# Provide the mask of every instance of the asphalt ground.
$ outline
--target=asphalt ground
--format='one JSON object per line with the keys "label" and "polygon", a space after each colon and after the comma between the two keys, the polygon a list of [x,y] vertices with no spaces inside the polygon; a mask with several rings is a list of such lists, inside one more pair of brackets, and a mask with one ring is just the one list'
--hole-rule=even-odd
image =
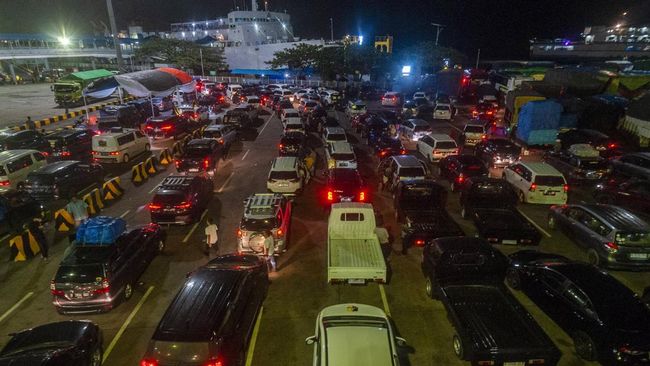
{"label": "asphalt ground", "polygon": [[[370,284],[362,286],[342,285],[328,285],[326,279],[326,211],[318,204],[324,180],[319,173],[300,196],[296,198],[289,238],[288,251],[278,259],[279,272],[271,274],[271,286],[252,339],[248,357],[248,365],[307,365],[312,363],[313,348],[304,344],[304,339],[314,333],[316,315],[321,309],[332,304],[352,302],[370,304],[381,308],[391,315],[398,333],[407,340],[409,347],[402,355],[404,365],[464,365],[453,354],[451,340],[454,332],[441,303],[427,298],[424,291],[424,280],[420,270],[421,249],[412,248],[407,255],[400,255],[399,232],[388,195],[375,193],[372,202],[380,211],[393,236],[393,250],[388,257],[392,275],[387,285]],[[67,319],[89,319],[99,324],[104,333],[105,365],[137,365],[159,320],[189,272],[208,261],[201,249],[205,219],[200,224],[167,228],[168,237],[164,254],[155,258],[142,277],[133,297],[107,314],[67,316],[58,315],[51,303],[49,283],[68,243],[65,238],[59,238],[51,248],[50,259],[47,263],[38,258],[16,263],[7,262],[0,267],[0,344],[7,343],[7,333],[49,322]],[[271,161],[277,154],[276,148],[281,132],[281,124],[276,114],[262,116],[256,137],[233,146],[214,179],[214,196],[204,217],[215,217],[220,229],[220,254],[236,250],[236,230],[243,211],[242,200],[252,193],[266,191],[266,179]],[[122,178],[126,191],[126,195],[101,213],[105,215],[125,217],[130,226],[149,223],[149,214],[144,206],[151,200],[154,189],[175,168],[169,167],[138,187],[131,186],[127,172]],[[576,259],[585,260],[587,255],[561,233],[549,232],[545,224],[548,206],[527,204],[520,206],[521,211],[546,232],[538,249],[561,254]],[[515,294],[564,354],[559,365],[587,365],[594,364],[580,361],[574,353],[570,338],[523,295]],[[355,134],[350,133],[350,140],[355,143],[361,172],[374,188],[377,182],[374,171],[378,162]],[[611,272],[638,293],[650,283],[649,273]],[[449,193],[448,211],[470,236],[477,232],[472,223],[459,217],[458,193]],[[461,127],[465,120],[458,116],[454,122],[434,121],[433,125],[436,131],[449,133],[452,129]],[[570,192],[570,201],[590,200],[590,195],[577,189]],[[315,134],[309,140],[321,157],[319,171],[323,168],[323,151]],[[521,248],[511,246],[498,246],[506,254]],[[335,112],[344,127],[349,126],[343,113]],[[154,145],[154,150],[172,143],[168,141]],[[7,244],[2,251],[8,253]]]}

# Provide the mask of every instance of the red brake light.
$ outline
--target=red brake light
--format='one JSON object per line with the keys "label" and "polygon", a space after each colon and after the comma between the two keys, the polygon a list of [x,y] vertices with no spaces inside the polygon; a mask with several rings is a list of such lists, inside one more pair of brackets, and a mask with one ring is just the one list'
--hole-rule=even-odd
{"label": "red brake light", "polygon": [[536,183],[532,183],[529,189],[529,191],[533,192],[537,189],[537,185]]}
{"label": "red brake light", "polygon": [[463,183],[465,179],[464,175],[462,173],[456,178],[456,182],[459,183]]}
{"label": "red brake light", "polygon": [[140,365],[141,366],[157,366],[159,365],[157,360],[153,358],[145,358],[141,360]]}
{"label": "red brake light", "polygon": [[328,191],[327,194],[327,200],[329,201],[333,201],[334,197],[334,193],[332,191]]}
{"label": "red brake light", "polygon": [[531,365],[541,365],[545,364],[545,360],[543,359],[530,359],[529,361],[528,359],[528,364]]}
{"label": "red brake light", "polygon": [[237,237],[242,237],[242,233],[243,234],[241,229],[237,229],[236,233]]}
{"label": "red brake light", "polygon": [[50,285],[51,293],[54,296],[64,296],[64,291],[62,290],[58,290],[56,289],[54,281],[52,280]]}
{"label": "red brake light", "polygon": [[569,191],[569,186],[568,184],[564,184],[563,189],[565,193]]}
{"label": "red brake light", "polygon": [[62,151],[61,154],[61,156],[71,156],[71,153],[68,151]]}
{"label": "red brake light", "polygon": [[380,150],[380,156],[382,157],[386,157],[384,156],[388,153],[387,152],[386,150],[382,150],[381,152]]}
{"label": "red brake light", "polygon": [[278,229],[276,233],[276,236],[279,237],[283,236],[284,233],[282,229]]}
{"label": "red brake light", "polygon": [[619,247],[616,243],[612,242],[608,242],[604,244],[606,248],[609,252],[614,253],[618,251]]}
{"label": "red brake light", "polygon": [[415,245],[418,246],[423,246],[424,244],[424,240],[420,239],[416,239],[418,240],[415,240]]}
{"label": "red brake light", "polygon": [[283,144],[279,144],[278,147],[280,149],[284,148],[284,145]]}
{"label": "red brake light", "polygon": [[163,126],[162,125],[161,130],[166,131],[168,131],[172,129],[174,127],[170,125],[165,125],[167,126]]}
{"label": "red brake light", "polygon": [[202,366],[224,366],[224,363],[220,360],[209,360]]}
{"label": "red brake light", "polygon": [[180,165],[180,160],[176,159],[174,162],[177,169]]}
{"label": "red brake light", "polygon": [[180,210],[185,210],[190,208],[191,207],[191,203],[187,202],[183,202],[180,204],[175,206],[175,209]]}
{"label": "red brake light", "polygon": [[6,180],[2,181],[0,181],[0,186],[8,186],[10,185],[10,181]]}
{"label": "red brake light", "polygon": [[365,202],[366,198],[366,193],[363,191],[361,191],[359,195],[359,201],[361,202]]}
{"label": "red brake light", "polygon": [[109,155],[114,156],[116,156],[120,154],[120,152],[119,152],[115,151],[117,152],[110,152]]}
{"label": "red brake light", "polygon": [[485,134],[484,133],[481,137],[482,141],[483,140],[487,139],[487,135]]}
{"label": "red brake light", "polygon": [[204,159],[203,164],[204,168],[207,169],[208,169],[209,165],[209,159],[205,158],[207,159]]}
{"label": "red brake light", "polygon": [[617,144],[615,143],[611,143],[606,146],[610,149],[615,149],[617,146]]}
{"label": "red brake light", "polygon": [[401,155],[406,155],[407,153],[408,152],[404,149],[401,149],[400,152]]}
{"label": "red brake light", "polygon": [[101,283],[101,288],[94,290],[94,294],[106,294],[110,293],[110,285],[108,281],[108,279],[104,278]]}
{"label": "red brake light", "polygon": [[154,129],[153,126],[147,126],[146,125],[145,130],[150,131]]}
{"label": "red brake light", "polygon": [[153,203],[149,203],[148,206],[149,210],[154,211],[154,210],[158,210],[162,208],[162,205]]}

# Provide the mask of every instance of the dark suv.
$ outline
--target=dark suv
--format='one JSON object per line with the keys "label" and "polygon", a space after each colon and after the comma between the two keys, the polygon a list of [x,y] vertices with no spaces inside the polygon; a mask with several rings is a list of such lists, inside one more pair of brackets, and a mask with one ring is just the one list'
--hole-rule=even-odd
{"label": "dark suv", "polygon": [[65,160],[51,163],[34,171],[29,173],[25,182],[25,188],[28,193],[37,200],[42,202],[54,200],[61,198],[68,199],[73,195],[94,184],[99,187],[102,185],[104,173],[101,165],[97,164],[87,164],[72,160]]}
{"label": "dark suv", "polygon": [[324,196],[326,205],[330,205],[334,203],[343,202],[371,202],[370,193],[360,174],[356,169],[340,168],[335,168],[327,171],[327,176],[326,191]]}
{"label": "dark suv", "polygon": [[12,231],[20,231],[25,223],[42,214],[43,210],[43,206],[25,191],[10,190],[0,194],[0,232]]}
{"label": "dark suv", "polygon": [[246,352],[256,319],[267,293],[269,283],[266,263],[255,255],[243,255],[229,254],[212,260],[192,273],[169,306],[159,323],[149,343],[148,348],[141,362],[142,365],[244,365],[246,361]]}
{"label": "dark suv", "polygon": [[173,138],[175,139],[187,133],[189,129],[188,121],[183,117],[177,116],[162,116],[149,118],[146,123],[144,129],[147,136],[154,138]]}
{"label": "dark suv", "polygon": [[31,149],[37,150],[46,154],[49,155],[51,151],[50,143],[45,139],[44,135],[38,132],[29,130],[22,130],[24,131],[12,132],[4,132],[0,134],[0,150],[8,150]]}
{"label": "dark suv", "polygon": [[66,129],[65,130],[48,135],[46,137],[52,147],[51,160],[80,160],[89,161],[92,157],[92,138],[94,134],[90,129]]}
{"label": "dark suv", "polygon": [[138,279],[145,270],[154,257],[164,249],[165,237],[164,231],[157,224],[150,224],[145,226],[131,230],[118,237],[115,243],[107,245],[73,245],[68,248],[51,283],[52,302],[59,313],[101,312],[110,310],[116,306],[119,300],[128,300],[132,295]]}
{"label": "dark suv", "polygon": [[281,136],[280,141],[278,145],[279,155],[282,156],[298,156],[303,149],[305,145],[305,135],[301,132],[287,132]]}
{"label": "dark suv", "polygon": [[519,160],[521,149],[510,140],[503,138],[489,138],[491,139],[486,139],[479,142],[474,146],[475,155],[479,158],[489,167],[494,167],[505,166],[513,164]]}
{"label": "dark suv", "polygon": [[183,154],[179,159],[175,160],[175,165],[178,172],[188,172],[192,173],[205,172],[212,174],[216,173],[219,158],[224,156],[225,154],[223,145],[218,142],[218,140],[209,138],[204,138],[202,139],[196,139],[189,141],[184,150]]}
{"label": "dark suv", "polygon": [[155,223],[173,224],[177,223],[182,224],[189,224],[200,218],[208,203],[212,197],[213,187],[212,181],[207,177],[202,175],[192,176],[177,176],[179,175],[165,178],[154,195],[153,200],[148,206],[151,216],[151,221]]}

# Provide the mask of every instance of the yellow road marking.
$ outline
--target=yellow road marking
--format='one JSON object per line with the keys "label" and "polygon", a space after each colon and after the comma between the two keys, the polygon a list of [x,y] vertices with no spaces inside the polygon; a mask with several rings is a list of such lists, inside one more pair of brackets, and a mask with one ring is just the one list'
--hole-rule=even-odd
{"label": "yellow road marking", "polygon": [[247,366],[251,366],[253,358],[256,341],[259,331],[263,310],[263,306],[262,306],[258,314],[249,345],[247,352],[246,362],[245,365]]}
{"label": "yellow road marking", "polygon": [[391,316],[390,308],[389,307],[386,294],[384,289],[384,285],[383,284],[379,284],[379,288],[382,301],[385,313],[389,316]]}

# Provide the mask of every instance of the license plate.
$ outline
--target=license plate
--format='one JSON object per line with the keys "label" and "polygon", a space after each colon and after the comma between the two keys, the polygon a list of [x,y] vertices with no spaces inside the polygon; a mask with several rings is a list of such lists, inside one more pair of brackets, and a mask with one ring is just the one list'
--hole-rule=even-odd
{"label": "license plate", "polygon": [[546,195],[555,196],[556,192],[557,191],[547,191],[543,194]]}
{"label": "license plate", "polygon": [[187,171],[192,172],[197,172],[200,170],[197,168],[191,168]]}
{"label": "license plate", "polygon": [[101,152],[101,156],[107,156],[110,154],[107,152]]}
{"label": "license plate", "polygon": [[516,245],[518,243],[517,240],[502,240],[502,243],[505,244],[512,244]]}
{"label": "license plate", "polygon": [[525,366],[525,362],[504,362],[503,365],[506,366]]}
{"label": "license plate", "polygon": [[173,208],[166,208],[165,207],[164,212],[175,212],[175,209]]}
{"label": "license plate", "polygon": [[346,163],[339,163],[339,165],[338,163],[339,167],[346,167],[349,165]]}
{"label": "license plate", "polygon": [[288,183],[280,183],[279,182],[278,187],[288,187]]}
{"label": "license plate", "polygon": [[365,280],[363,279],[348,279],[348,283],[351,284],[358,284],[362,285],[365,284]]}
{"label": "license plate", "polygon": [[352,200],[352,198],[348,197],[342,197],[341,200],[341,202],[351,202]]}
{"label": "license plate", "polygon": [[648,258],[648,254],[646,253],[632,253],[628,256],[633,260],[647,260]]}

